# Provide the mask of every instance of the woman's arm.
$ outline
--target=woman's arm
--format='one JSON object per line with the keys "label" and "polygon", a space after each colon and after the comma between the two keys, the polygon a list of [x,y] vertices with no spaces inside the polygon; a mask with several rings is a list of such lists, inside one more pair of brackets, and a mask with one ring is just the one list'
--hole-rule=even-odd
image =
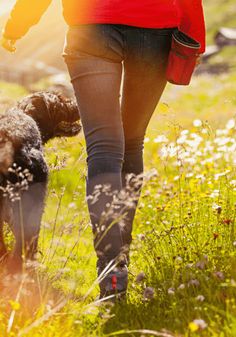
{"label": "woman's arm", "polygon": [[53,0],[17,0],[15,5],[11,12],[10,17],[7,22],[3,31],[3,38],[6,40],[10,40],[14,41],[24,36],[33,25],[37,24],[41,17],[48,7]]}

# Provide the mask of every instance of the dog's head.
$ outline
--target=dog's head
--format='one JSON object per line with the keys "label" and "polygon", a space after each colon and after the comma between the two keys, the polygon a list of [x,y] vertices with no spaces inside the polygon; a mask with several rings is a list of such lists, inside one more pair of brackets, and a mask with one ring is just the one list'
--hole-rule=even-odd
{"label": "dog's head", "polygon": [[73,100],[65,98],[60,94],[53,92],[37,92],[26,97],[18,103],[18,108],[22,110],[26,114],[30,116],[34,119],[38,126],[41,133],[43,143],[46,143],[50,139],[57,137],[68,137],[77,135],[81,129],[79,111],[76,102]]}

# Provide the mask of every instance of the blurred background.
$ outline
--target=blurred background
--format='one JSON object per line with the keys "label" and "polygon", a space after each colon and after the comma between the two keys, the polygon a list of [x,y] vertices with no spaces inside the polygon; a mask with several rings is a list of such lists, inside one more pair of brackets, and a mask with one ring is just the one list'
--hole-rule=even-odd
{"label": "blurred background", "polygon": [[[32,28],[28,34],[17,45],[17,54],[11,55],[2,49],[0,51],[0,80],[3,80],[17,83],[27,87],[41,79],[49,76],[53,76],[52,81],[56,81],[63,82],[65,67],[61,54],[63,46],[66,27],[62,17],[62,12],[60,0],[54,0],[48,11],[43,17],[38,25]],[[199,74],[205,73],[212,74],[219,74],[235,70],[236,60],[235,54],[236,50],[236,4],[235,0],[204,0],[206,18],[208,35],[207,36],[208,47],[201,66],[196,73]],[[13,0],[2,0],[0,6],[0,28],[2,28],[15,1]]]}
{"label": "blurred background", "polygon": [[[50,76],[61,75],[62,77],[59,81],[63,81],[63,74],[66,69],[62,57],[61,57],[66,29],[62,14],[62,10],[60,1],[54,0],[49,9],[43,17],[38,25],[32,28],[28,34],[22,40],[17,43],[17,51],[13,56],[2,49],[0,51],[0,80],[14,82],[27,87],[41,79]],[[11,9],[15,2],[14,0],[4,0],[0,6],[0,26],[2,30]]]}

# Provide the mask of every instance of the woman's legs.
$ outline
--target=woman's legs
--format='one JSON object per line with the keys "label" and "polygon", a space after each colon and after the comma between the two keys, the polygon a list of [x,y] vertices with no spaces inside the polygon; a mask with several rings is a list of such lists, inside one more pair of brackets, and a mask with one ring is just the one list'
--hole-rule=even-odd
{"label": "woman's legs", "polygon": [[[112,63],[102,59],[87,55],[82,59],[71,60],[67,62],[80,110],[81,118],[86,141],[88,173],[87,176],[87,187],[88,207],[95,237],[94,244],[100,262],[105,264],[119,255],[122,245],[119,223],[114,223],[113,213],[109,211],[113,196],[113,191],[122,189],[121,174],[124,152],[124,142],[123,129],[120,111],[119,97],[122,67],[121,63]],[[110,191],[103,188],[104,185],[110,185]],[[101,186],[95,193],[96,186]]]}
{"label": "woman's legs", "polygon": [[[125,145],[124,162],[122,170],[122,174],[123,186],[125,186],[127,174],[142,175],[136,180],[134,179],[135,186],[131,190],[135,191],[134,197],[136,206],[137,205],[141,190],[142,184],[143,162],[143,147],[145,134],[147,126],[166,85],[165,71],[170,47],[172,30],[157,30],[141,29],[138,43],[133,43],[137,37],[137,31],[131,28],[127,33],[127,47],[126,56],[124,62],[124,80],[121,107],[125,141]],[[132,231],[132,226],[135,214],[136,207],[128,209],[126,220],[126,225],[124,228],[123,242],[126,246],[128,251],[132,239],[131,235]]]}
{"label": "woman's legs", "polygon": [[[143,172],[143,141],[147,125],[166,84],[165,75],[165,69],[171,41],[171,30],[164,30],[160,33],[155,30],[116,25],[97,25],[102,31],[102,39],[100,44],[96,38],[97,32],[91,35],[86,27],[75,29],[69,34],[68,46],[66,50],[66,61],[77,99],[86,140],[88,169],[87,184],[88,205],[95,238],[94,243],[98,258],[98,266],[102,267],[119,256],[125,245],[127,253],[131,240],[132,223],[141,188],[141,183],[136,186],[136,190],[129,189],[131,198],[136,198],[133,207],[120,205],[115,209],[111,207],[115,190],[119,192],[124,187],[125,177],[128,173],[139,174]],[[124,69],[124,79],[121,105],[120,102],[120,89],[122,70],[122,61]],[[107,191],[103,186],[109,184],[111,189]],[[121,211],[124,207],[125,221]],[[120,224],[124,225],[121,230]]]}

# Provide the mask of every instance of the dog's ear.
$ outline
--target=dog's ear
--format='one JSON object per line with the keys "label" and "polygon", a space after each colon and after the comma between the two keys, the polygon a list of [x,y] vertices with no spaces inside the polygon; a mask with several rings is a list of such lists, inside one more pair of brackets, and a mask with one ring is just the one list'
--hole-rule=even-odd
{"label": "dog's ear", "polygon": [[52,120],[50,115],[49,102],[46,100],[44,95],[40,93],[35,93],[33,94],[28,96],[23,99],[18,103],[17,107],[23,111],[26,114],[34,119],[40,131],[42,139],[44,143],[53,136],[53,130],[54,126],[52,124]]}
{"label": "dog's ear", "polygon": [[47,115],[48,111],[46,110],[48,110],[44,97],[37,94],[34,94],[27,97],[26,97],[19,102],[17,107],[22,110],[23,110],[24,113],[30,116],[36,121],[38,121],[42,119],[45,119],[45,112]]}
{"label": "dog's ear", "polygon": [[53,92],[52,95],[54,95],[54,101],[53,108],[55,116],[53,117],[59,122],[75,122],[79,120],[80,120],[80,116],[78,107],[76,101],[76,100],[63,96],[61,93],[57,93]]}

